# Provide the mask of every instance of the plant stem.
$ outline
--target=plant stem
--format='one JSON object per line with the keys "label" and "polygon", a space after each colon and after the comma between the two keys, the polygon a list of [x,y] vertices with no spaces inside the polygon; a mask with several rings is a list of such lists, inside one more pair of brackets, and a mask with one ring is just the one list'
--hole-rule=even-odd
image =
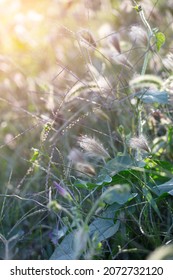
{"label": "plant stem", "polygon": [[[148,45],[146,50],[143,64],[141,72],[142,77],[144,75],[145,75],[147,68],[149,60],[150,48],[150,40],[153,35],[153,32],[151,28],[149,23],[148,22],[145,17],[145,15],[141,7],[142,6],[138,6],[138,12],[143,23],[147,30],[148,36]],[[137,132],[138,136],[142,135],[143,131],[142,120],[142,111],[143,105],[141,99],[138,99],[137,106],[137,121],[138,125],[137,128]],[[140,160],[141,158],[140,152],[138,151],[137,151],[135,156],[137,160]]]}

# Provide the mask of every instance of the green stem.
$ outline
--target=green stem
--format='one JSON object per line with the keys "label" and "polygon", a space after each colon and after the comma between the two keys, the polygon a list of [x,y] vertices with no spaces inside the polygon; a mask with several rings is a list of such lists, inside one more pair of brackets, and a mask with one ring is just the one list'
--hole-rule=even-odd
{"label": "green stem", "polygon": [[[145,75],[147,68],[149,60],[150,48],[150,40],[153,35],[153,32],[148,22],[145,17],[145,15],[141,7],[142,6],[139,6],[138,11],[141,19],[144,25],[148,31],[148,45],[146,51],[142,68],[141,73],[142,76]],[[143,108],[141,99],[138,99],[137,106],[137,124],[138,122],[137,132],[138,136],[142,135],[143,131],[142,122],[142,108]],[[141,152],[137,151],[135,156],[137,160],[140,160],[141,158],[140,153]]]}
{"label": "green stem", "polygon": [[149,46],[146,51],[145,57],[144,58],[144,62],[142,68],[141,75],[145,75],[149,60]]}

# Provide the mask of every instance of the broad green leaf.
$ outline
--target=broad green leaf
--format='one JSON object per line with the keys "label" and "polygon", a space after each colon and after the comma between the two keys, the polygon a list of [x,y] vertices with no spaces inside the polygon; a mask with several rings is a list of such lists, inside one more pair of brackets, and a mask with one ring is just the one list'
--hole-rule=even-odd
{"label": "broad green leaf", "polygon": [[99,176],[104,175],[108,175],[112,177],[113,176],[121,171],[126,170],[135,165],[132,159],[129,155],[125,155],[123,156],[119,156],[107,162],[103,169],[100,172]]}
{"label": "broad green leaf", "polygon": [[157,32],[155,35],[156,39],[156,43],[157,51],[159,51],[162,46],[165,42],[166,39],[164,34],[161,32]]}
{"label": "broad green leaf", "polygon": [[96,184],[86,181],[80,179],[76,179],[78,180],[75,180],[74,184],[76,187],[90,190],[94,189],[96,186]]}
{"label": "broad green leaf", "polygon": [[96,181],[96,185],[98,185],[99,186],[105,184],[103,183],[108,183],[112,182],[112,177],[111,177],[107,174],[101,174],[99,175],[98,176]]}
{"label": "broad green leaf", "polygon": [[114,219],[116,212],[123,206],[117,203],[112,203],[114,204],[109,205],[104,211],[102,214],[102,218],[110,219]]}
{"label": "broad green leaf", "polygon": [[73,242],[74,240],[74,233],[68,233],[70,234],[66,235],[62,242],[59,244],[57,246],[54,252],[50,258],[50,260],[73,260],[74,258]]}
{"label": "broad green leaf", "polygon": [[165,91],[160,91],[153,89],[155,90],[151,89],[146,89],[148,90],[143,90],[139,92],[137,96],[138,96],[138,98],[142,100],[145,103],[152,103],[167,104],[169,103],[168,98],[168,93]]}
{"label": "broad green leaf", "polygon": [[157,194],[160,195],[164,193],[170,193],[168,194],[173,195],[173,179],[172,179],[167,182],[163,184],[159,185],[156,187],[154,187],[154,192],[155,190]]}
{"label": "broad green leaf", "polygon": [[144,171],[143,167],[141,170],[136,170],[130,169],[121,171],[117,174],[112,177],[112,183],[110,183],[116,185],[118,184],[122,184],[120,185],[132,183],[136,184],[137,180],[137,178],[140,178],[142,170]]}
{"label": "broad green leaf", "polygon": [[130,189],[129,185],[125,184],[123,185],[116,185],[113,187],[111,189],[105,196],[104,198],[104,202],[108,204],[112,204],[116,202],[117,203],[121,205],[126,203],[127,201],[132,199],[134,196],[135,195],[130,193]]}
{"label": "broad green leaf", "polygon": [[90,231],[90,236],[96,235],[97,236],[97,240],[98,242],[102,242],[102,241],[107,239],[114,235],[119,229],[120,223],[120,221],[117,221],[115,224],[114,221],[111,219],[107,219],[97,218],[91,223],[89,227]]}
{"label": "broad green leaf", "polygon": [[172,197],[173,195],[173,188],[172,190],[168,192]]}

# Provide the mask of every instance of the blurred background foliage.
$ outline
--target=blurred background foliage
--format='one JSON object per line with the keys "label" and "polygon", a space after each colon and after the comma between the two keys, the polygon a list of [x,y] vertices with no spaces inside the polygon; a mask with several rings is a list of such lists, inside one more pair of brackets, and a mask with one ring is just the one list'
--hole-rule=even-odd
{"label": "blurred background foliage", "polygon": [[[127,96],[133,93],[129,87],[129,82],[136,74],[140,74],[146,49],[144,45],[139,45],[130,33],[132,26],[143,26],[138,15],[133,8],[133,3],[129,0],[118,1],[112,0],[44,0],[40,1],[10,0],[0,0],[0,106],[0,194],[12,194],[19,195],[27,200],[21,201],[16,198],[6,198],[0,197],[1,204],[0,231],[7,239],[16,234],[20,241],[19,245],[10,257],[19,258],[48,258],[52,252],[53,245],[50,241],[49,233],[56,222],[56,218],[52,215],[40,210],[38,205],[33,203],[32,199],[40,201],[44,204],[48,202],[47,192],[53,175],[63,181],[68,154],[72,148],[76,146],[76,138],[82,134],[95,135],[105,143],[113,157],[115,153],[123,151],[125,135],[136,133],[135,114],[135,104],[131,103]],[[170,71],[165,70],[163,60],[173,47],[173,1],[151,0],[142,0],[141,4],[148,20],[153,28],[156,27],[166,35],[166,42],[160,53],[154,53],[150,61],[146,74],[153,74],[166,80],[170,75]],[[169,110],[169,118],[162,128],[169,132],[170,145],[163,150],[160,156],[172,160],[172,133],[170,124],[171,120],[172,105],[161,108],[163,118],[166,119]],[[148,104],[145,111],[147,124],[145,131],[149,135],[151,142],[157,137],[156,127],[148,127],[152,120],[152,110]],[[38,166],[32,166],[32,158],[34,149],[39,149]],[[117,49],[125,56],[125,61],[117,55]],[[2,251],[1,258],[3,258],[3,244]]]}

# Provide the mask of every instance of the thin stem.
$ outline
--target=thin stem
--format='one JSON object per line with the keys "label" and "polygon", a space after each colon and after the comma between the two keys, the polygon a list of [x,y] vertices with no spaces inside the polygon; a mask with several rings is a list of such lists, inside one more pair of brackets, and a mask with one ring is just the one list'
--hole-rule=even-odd
{"label": "thin stem", "polygon": [[142,8],[140,8],[139,13],[140,16],[143,23],[147,28],[149,32],[149,37],[152,37],[153,36],[153,32],[147,20],[146,19],[143,11]]}
{"label": "thin stem", "polygon": [[[153,32],[150,26],[150,25],[146,19],[146,18],[141,6],[137,5],[137,10],[143,23],[147,30],[148,36],[148,45],[146,51],[142,68],[141,73],[141,75],[145,75],[147,68],[149,60],[150,48],[150,40],[153,36]],[[138,99],[137,106],[137,124],[138,122],[137,132],[138,136],[142,135],[143,131],[142,120],[142,109],[143,107],[141,99]],[[141,158],[140,151],[137,150],[136,152],[136,156],[135,156],[137,160],[140,160]],[[135,3],[137,2],[135,1],[134,1]]]}

